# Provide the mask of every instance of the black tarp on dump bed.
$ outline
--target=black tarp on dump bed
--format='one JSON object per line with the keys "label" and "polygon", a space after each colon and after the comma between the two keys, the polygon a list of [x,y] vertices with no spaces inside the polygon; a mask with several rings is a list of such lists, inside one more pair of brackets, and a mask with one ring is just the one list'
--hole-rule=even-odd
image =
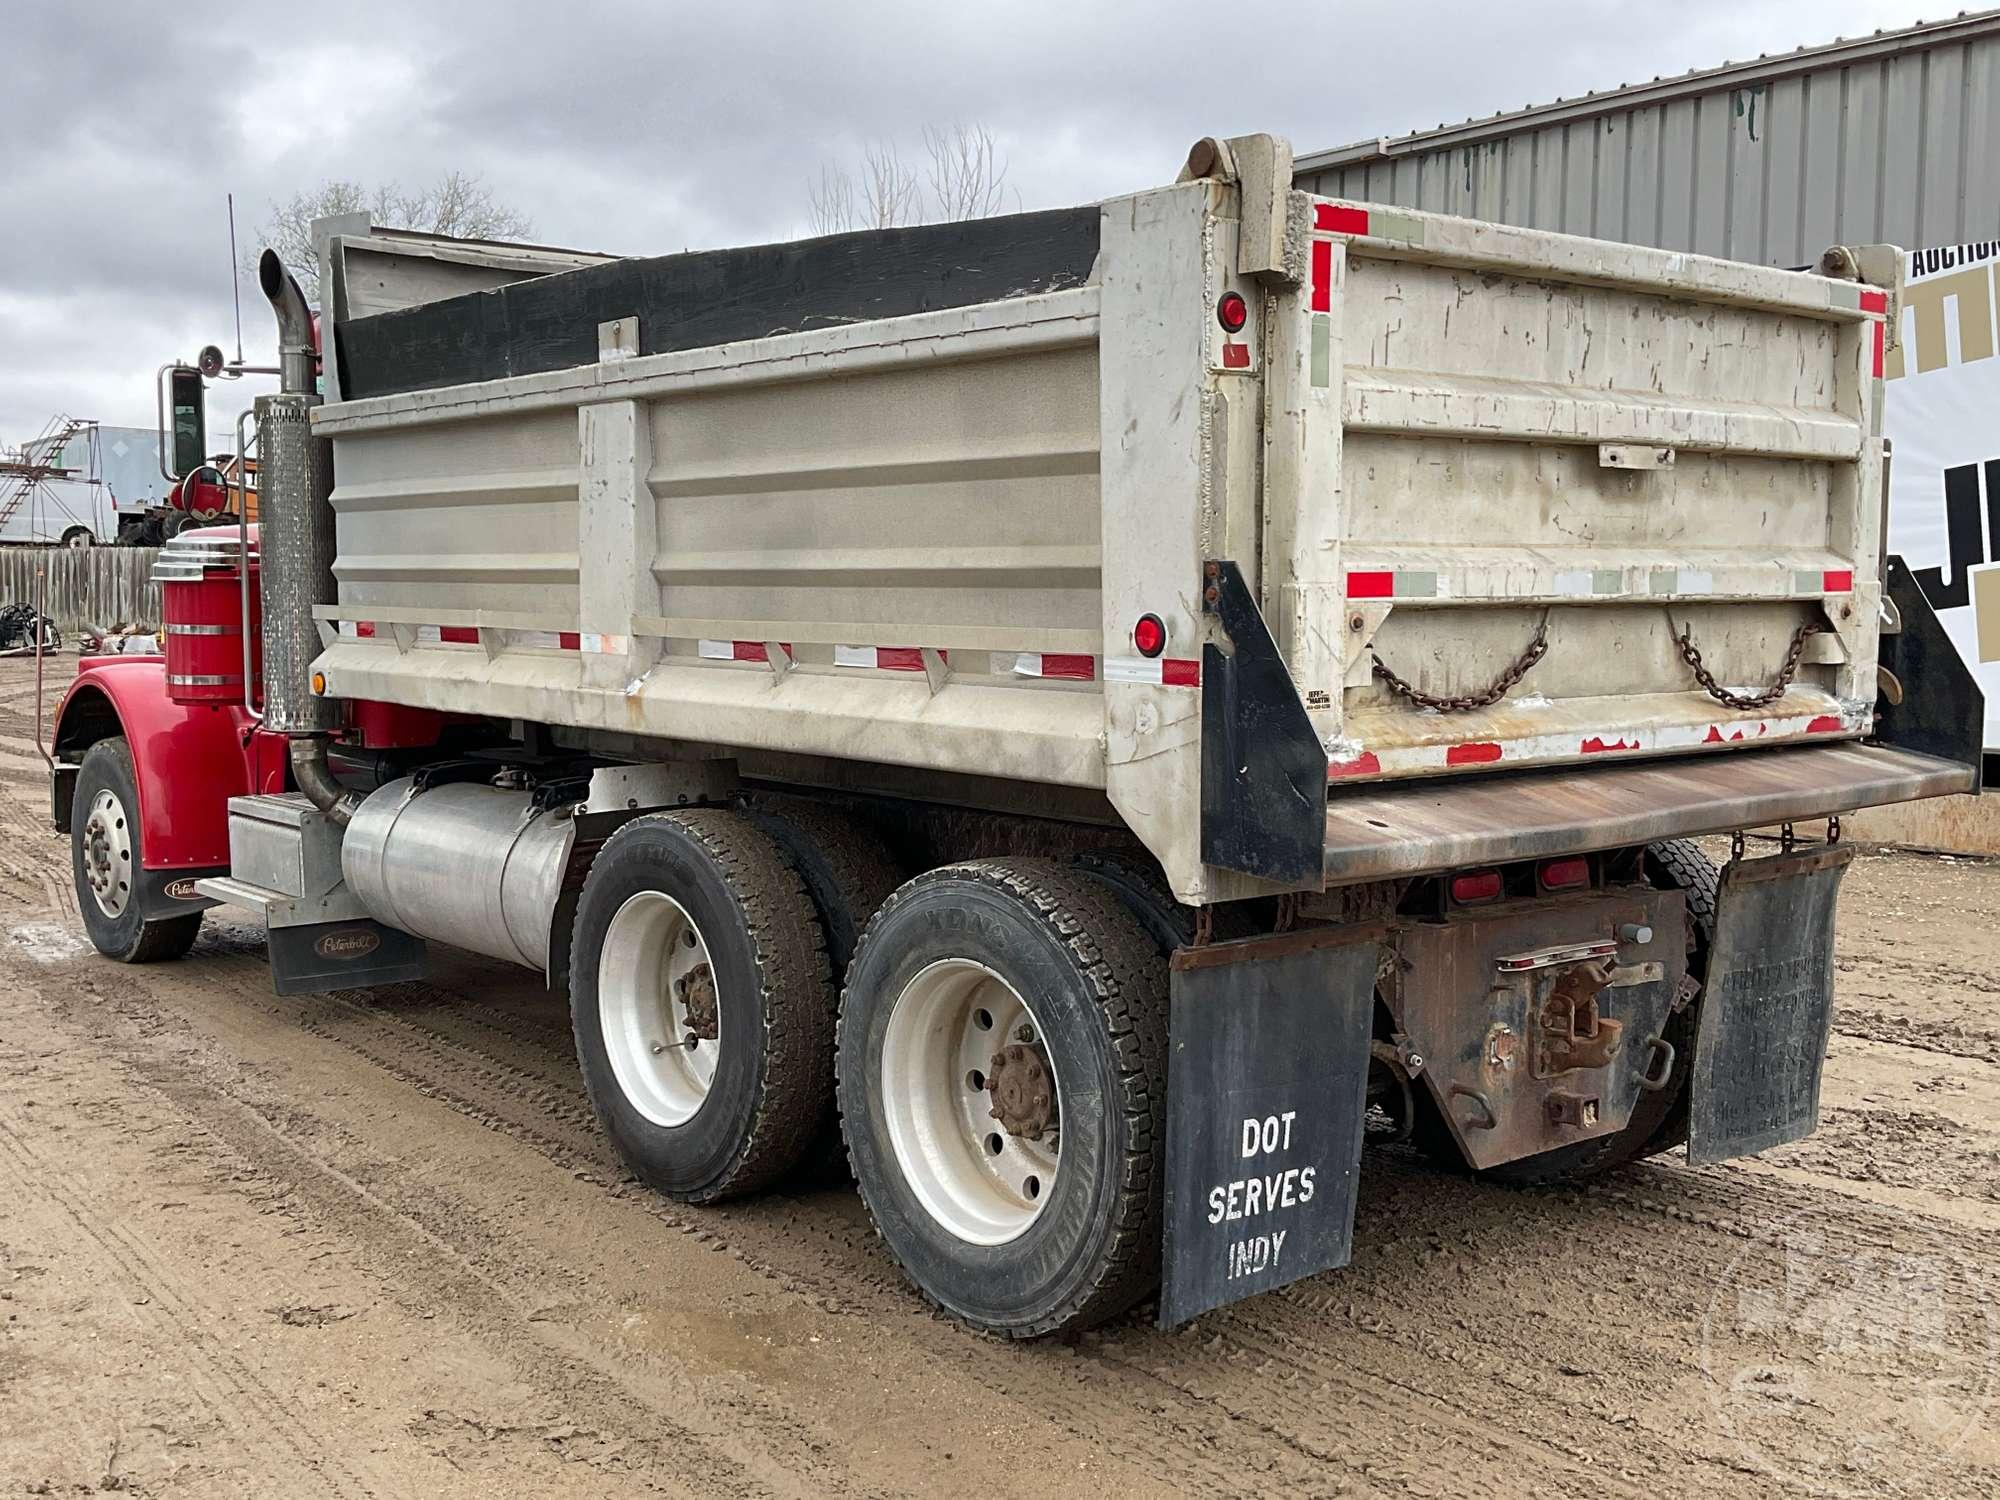
{"label": "black tarp on dump bed", "polygon": [[338,324],[342,395],[349,400],[595,364],[600,323],[637,315],[641,354],[655,354],[993,301],[1084,285],[1099,249],[1099,212],[1095,207],[1029,213],[938,225],[856,232],[781,244],[620,260]]}

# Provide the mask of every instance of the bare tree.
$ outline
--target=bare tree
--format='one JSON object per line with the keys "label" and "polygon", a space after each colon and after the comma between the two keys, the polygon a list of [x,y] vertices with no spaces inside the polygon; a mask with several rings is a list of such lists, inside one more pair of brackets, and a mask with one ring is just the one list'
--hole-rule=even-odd
{"label": "bare tree", "polygon": [[864,148],[859,173],[837,163],[823,163],[818,181],[808,189],[809,209],[815,232],[824,234],[923,222],[922,185],[916,171],[903,162],[898,148],[891,142],[872,142]]}
{"label": "bare tree", "polygon": [[808,207],[813,230],[820,234],[991,216],[1004,209],[1011,194],[1004,184],[1007,166],[986,126],[926,126],[922,138],[929,166],[921,173],[905,162],[894,142],[878,141],[865,146],[859,171],[831,161],[822,165],[817,181],[808,186]]}
{"label": "bare tree", "polygon": [[998,156],[993,135],[986,126],[960,123],[947,127],[925,126],[923,137],[930,164],[928,174],[932,198],[942,221],[954,221],[987,217],[1003,211],[1008,195],[1005,183],[1007,163]]}
{"label": "bare tree", "polygon": [[300,192],[284,203],[272,202],[270,215],[257,231],[258,239],[246,257],[246,267],[253,270],[256,257],[264,245],[276,250],[310,299],[317,300],[318,268],[310,225],[317,218],[352,212],[366,212],[377,226],[409,229],[464,238],[518,239],[532,232],[531,222],[525,215],[498,202],[479,176],[452,170],[428,187],[408,193],[392,181],[371,188],[351,180],[329,179],[311,192]]}

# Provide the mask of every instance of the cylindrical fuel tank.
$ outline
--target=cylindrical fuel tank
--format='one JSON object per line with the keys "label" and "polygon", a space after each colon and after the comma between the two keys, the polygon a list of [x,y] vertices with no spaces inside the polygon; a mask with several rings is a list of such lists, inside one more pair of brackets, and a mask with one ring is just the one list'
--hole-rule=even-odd
{"label": "cylindrical fuel tank", "polygon": [[342,854],[343,875],[350,890],[380,922],[425,938],[543,970],[547,966],[551,920],[565,875],[575,833],[571,819],[556,812],[532,813],[530,794],[478,784],[444,784],[419,793],[410,777],[385,784],[364,801],[346,828]]}
{"label": "cylindrical fuel tank", "polygon": [[[166,544],[151,574],[160,591],[168,696],[178,703],[244,702],[243,609],[240,578],[241,559],[237,527],[188,530]],[[260,594],[253,541],[248,610],[252,634],[251,692],[257,696],[261,666]]]}

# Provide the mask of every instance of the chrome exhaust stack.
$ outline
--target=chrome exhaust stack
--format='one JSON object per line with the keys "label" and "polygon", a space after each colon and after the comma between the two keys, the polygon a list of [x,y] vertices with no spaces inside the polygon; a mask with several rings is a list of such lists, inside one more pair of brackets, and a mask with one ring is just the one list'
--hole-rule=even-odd
{"label": "chrome exhaust stack", "polygon": [[298,789],[336,824],[345,826],[361,799],[339,787],[326,764],[327,740],[339,725],[338,704],[311,691],[310,667],[320,648],[315,605],[334,602],[334,519],[330,504],[333,477],[331,443],[311,434],[310,411],[322,401],[317,391],[311,314],[301,290],[274,251],[266,249],[259,260],[259,282],[277,317],[280,345],[281,392],[256,401],[260,473],[259,542],[262,613],[264,728],[293,737],[291,764]]}

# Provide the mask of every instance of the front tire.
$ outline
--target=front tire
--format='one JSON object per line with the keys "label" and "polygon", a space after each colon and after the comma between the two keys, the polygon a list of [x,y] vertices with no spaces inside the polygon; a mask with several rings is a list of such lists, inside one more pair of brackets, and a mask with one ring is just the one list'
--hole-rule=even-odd
{"label": "front tire", "polygon": [[89,939],[102,954],[124,963],[144,963],[181,957],[193,946],[201,926],[202,912],[148,921],[142,913],[139,876],[143,858],[136,778],[127,739],[115,736],[92,744],[80,764],[71,810],[73,874],[79,910]]}
{"label": "front tire", "polygon": [[601,1124],[628,1168],[657,1191],[685,1201],[707,1202],[765,1187],[795,1164],[823,1122],[830,1095],[834,1005],[823,942],[807,891],[769,838],[739,814],[706,808],[645,816],[621,827],[596,855],[579,899],[571,959],[571,1020],[585,1086]]}
{"label": "front tire", "polygon": [[843,1126],[858,1186],[878,1230],[918,1288],[945,1312],[975,1329],[1020,1339],[1101,1324],[1151,1293],[1158,1284],[1164,1149],[1166,967],[1152,939],[1101,881],[1050,861],[1023,859],[964,864],[931,871],[899,889],[869,925],[854,958],[841,1008],[837,1073]]}

